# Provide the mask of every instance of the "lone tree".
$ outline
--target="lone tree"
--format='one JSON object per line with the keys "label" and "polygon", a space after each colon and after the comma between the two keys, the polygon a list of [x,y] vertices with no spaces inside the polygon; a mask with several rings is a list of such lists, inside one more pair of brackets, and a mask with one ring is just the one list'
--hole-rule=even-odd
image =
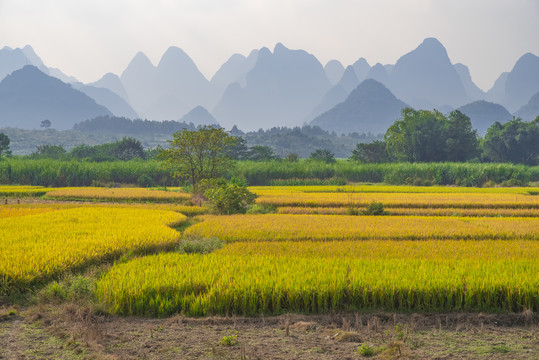
{"label": "lone tree", "polygon": [[9,137],[3,133],[0,133],[0,158],[3,156],[7,156],[11,155],[11,153],[9,149],[10,141]]}
{"label": "lone tree", "polygon": [[310,154],[310,159],[317,161],[322,161],[326,163],[332,163],[336,162],[334,155],[330,150],[326,149],[316,149],[315,151]]}
{"label": "lone tree", "polygon": [[193,191],[197,192],[200,181],[204,179],[217,179],[234,165],[234,162],[229,155],[229,151],[236,141],[235,137],[229,135],[224,129],[204,126],[194,131],[183,129],[173,134],[173,140],[168,140],[170,147],[161,151],[156,158],[163,161],[164,165],[173,171],[175,177],[187,180],[193,187]]}
{"label": "lone tree", "polygon": [[46,129],[50,127],[51,125],[51,121],[47,119],[46,119],[42,121],[41,120],[40,127],[41,127]]}

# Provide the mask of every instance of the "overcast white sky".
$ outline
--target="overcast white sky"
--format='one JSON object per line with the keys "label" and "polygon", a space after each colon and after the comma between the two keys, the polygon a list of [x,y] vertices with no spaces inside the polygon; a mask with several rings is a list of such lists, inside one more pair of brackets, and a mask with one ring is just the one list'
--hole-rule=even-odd
{"label": "overcast white sky", "polygon": [[107,72],[121,73],[136,53],[141,50],[156,64],[169,46],[178,46],[188,53],[205,75],[210,78],[224,61],[234,53],[248,54],[251,49],[266,46],[272,49],[278,41],[290,48],[302,48],[315,55],[323,64],[334,58],[340,60],[345,66],[364,56],[372,66],[376,63],[395,63],[400,56],[417,47],[425,37],[437,37],[445,46],[453,63],[461,62],[469,66],[474,81],[483,89],[489,89],[501,72],[510,70],[518,58],[528,51],[539,56],[539,0],[0,0],[0,46],[21,47],[29,43],[48,66],[56,67],[84,82],[95,81]]}

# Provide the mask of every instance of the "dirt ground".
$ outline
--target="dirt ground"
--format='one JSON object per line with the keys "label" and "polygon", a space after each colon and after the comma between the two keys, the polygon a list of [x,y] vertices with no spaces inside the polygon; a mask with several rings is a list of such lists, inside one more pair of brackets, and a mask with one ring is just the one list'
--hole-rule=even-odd
{"label": "dirt ground", "polygon": [[0,359],[298,359],[360,359],[364,357],[358,349],[363,344],[373,350],[375,359],[539,359],[539,320],[536,314],[469,314],[463,313],[441,314],[402,314],[380,313],[318,315],[307,316],[291,314],[269,317],[223,317],[189,318],[178,316],[165,319],[153,319],[97,315],[93,308],[64,302],[60,305],[38,305],[22,309],[4,307],[0,309]]}

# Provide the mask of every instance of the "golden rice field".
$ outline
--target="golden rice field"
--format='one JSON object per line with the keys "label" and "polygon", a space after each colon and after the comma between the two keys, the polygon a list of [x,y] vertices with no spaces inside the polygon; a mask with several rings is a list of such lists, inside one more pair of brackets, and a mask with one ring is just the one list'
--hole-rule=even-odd
{"label": "golden rice field", "polygon": [[48,202],[44,203],[32,203],[12,204],[0,205],[0,218],[38,214],[59,210],[86,207],[101,207],[124,208],[139,209],[156,210],[171,211],[178,212],[187,216],[191,216],[202,215],[208,211],[206,207],[181,205],[173,203],[168,204],[160,203],[150,203],[138,204],[140,203],[119,204],[87,203],[89,202],[77,203]]}
{"label": "golden rice field", "polygon": [[216,237],[230,242],[241,241],[293,241],[316,240],[324,241],[333,240],[399,239],[425,240],[434,239],[444,240],[453,239],[472,239],[476,240],[489,239],[522,239],[539,240],[539,218],[492,218],[462,217],[406,216],[365,216],[325,215],[301,215],[269,214],[259,215],[203,216],[203,221],[188,228],[185,233],[189,235],[197,235],[205,237]]}
{"label": "golden rice field", "polygon": [[173,247],[180,235],[168,226],[184,222],[186,217],[178,213],[168,211],[105,207],[82,207],[26,216],[0,218],[0,295],[29,290],[34,284],[39,283],[68,270],[82,267],[92,263],[111,259],[126,251],[143,252]]}
{"label": "golden rice field", "polygon": [[[184,231],[185,236],[219,238],[228,244],[208,255],[188,255],[171,252],[141,257],[112,267],[96,284],[96,295],[112,313],[127,315],[166,316],[177,313],[193,316],[243,314],[247,315],[276,314],[286,312],[317,313],[372,310],[409,311],[460,311],[519,312],[525,310],[539,311],[539,188],[473,188],[360,185],[347,186],[253,187],[258,203],[277,206],[277,214],[220,216],[207,214],[205,207],[187,206],[191,195],[180,192],[130,188],[84,188],[46,189],[49,203],[0,205],[0,295],[28,291],[62,273],[98,262],[110,261],[122,253],[131,250],[141,253],[172,250],[181,235],[168,226],[187,220],[183,214],[196,217]],[[373,201],[381,202],[390,216],[350,216],[348,211],[362,209]],[[92,200],[96,202],[69,203],[65,200]]]}
{"label": "golden rice field", "polygon": [[0,206],[0,219],[4,218],[31,215],[46,213],[66,208],[62,205],[50,205],[44,206],[41,204],[22,204],[20,205],[4,205]]}
{"label": "golden rice field", "polygon": [[190,194],[174,191],[167,191],[142,188],[110,188],[83,187],[79,188],[64,188],[47,192],[47,198],[62,200],[85,200],[108,201],[130,201],[135,202],[139,201],[160,202],[188,202],[191,198]]}
{"label": "golden rice field", "polygon": [[45,188],[41,186],[10,186],[0,185],[0,197],[37,197],[45,195],[48,191],[52,190],[49,188]]}
{"label": "golden rice field", "polygon": [[[386,208],[387,215],[398,215],[403,216],[407,215],[418,216],[438,216],[491,217],[539,217],[539,208],[526,209],[526,208],[519,209],[503,208]],[[332,207],[312,207],[290,206],[277,207],[277,214],[310,214],[333,215],[349,215],[351,211],[359,212],[366,208]]]}
{"label": "golden rice field", "polygon": [[276,191],[258,196],[257,203],[278,206],[301,207],[364,207],[375,201],[380,202],[388,208],[514,208],[539,209],[539,195],[533,195],[498,193],[315,193]]}
{"label": "golden rice field", "polygon": [[539,308],[539,247],[536,241],[483,241],[479,242],[451,241],[446,242],[434,241],[416,242],[412,241],[318,242],[305,241],[301,243],[283,242],[235,243],[209,255],[185,255],[172,253],[146,257],[116,266],[97,283],[97,293],[100,299],[108,305],[111,312],[126,315],[142,315],[165,316],[179,312],[194,316],[237,314],[253,315],[289,312],[316,313],[378,309],[408,311],[521,311],[526,308],[536,312]]}
{"label": "golden rice field", "polygon": [[399,193],[403,194],[412,193],[495,193],[512,194],[535,195],[539,195],[539,187],[488,187],[484,188],[468,187],[440,186],[403,186],[381,185],[347,185],[343,186],[331,185],[321,185],[319,186],[255,186],[248,188],[253,192],[260,195],[279,193],[301,192],[306,193]]}

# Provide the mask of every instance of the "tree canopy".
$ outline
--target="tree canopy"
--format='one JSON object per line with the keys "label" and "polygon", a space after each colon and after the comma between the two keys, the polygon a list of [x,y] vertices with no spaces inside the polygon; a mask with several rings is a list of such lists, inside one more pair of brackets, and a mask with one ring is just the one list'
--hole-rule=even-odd
{"label": "tree canopy", "polygon": [[466,161],[478,156],[479,143],[476,130],[472,130],[470,118],[456,110],[450,113],[448,117],[437,111],[417,110],[410,108],[404,108],[401,113],[402,118],[396,121],[387,131],[384,137],[386,144],[386,149],[390,157],[397,161],[420,162],[461,161]]}
{"label": "tree canopy", "polygon": [[386,143],[383,141],[375,141],[371,143],[358,143],[353,151],[351,157],[348,159],[355,161],[363,163],[380,163],[389,162],[389,158],[386,149]]}
{"label": "tree canopy", "polygon": [[157,157],[158,159],[163,161],[164,166],[172,170],[175,177],[187,180],[195,190],[200,181],[204,179],[214,179],[218,178],[228,171],[235,164],[229,155],[231,147],[236,143],[236,138],[228,134],[224,129],[205,126],[193,131],[186,129],[181,130],[173,134],[173,140],[168,140],[170,147],[161,151]]}
{"label": "tree canopy", "polygon": [[9,149],[10,141],[9,137],[3,133],[0,133],[0,157],[4,156],[8,155],[7,156],[11,155],[11,153]]}
{"label": "tree canopy", "polygon": [[500,162],[507,162],[520,163],[528,165],[535,165],[539,164],[539,116],[530,122],[523,121],[518,117],[504,124],[496,122],[488,129],[483,144],[483,156],[485,160]]}

